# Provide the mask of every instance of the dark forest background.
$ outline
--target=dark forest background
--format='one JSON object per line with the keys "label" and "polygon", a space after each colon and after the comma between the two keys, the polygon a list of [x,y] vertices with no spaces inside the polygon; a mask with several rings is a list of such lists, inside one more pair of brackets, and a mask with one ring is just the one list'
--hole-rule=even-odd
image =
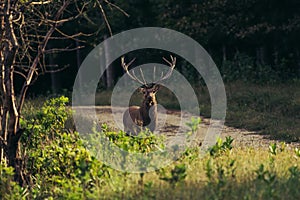
{"label": "dark forest background", "polygon": [[[184,33],[199,42],[209,53],[219,68],[225,82],[240,80],[262,84],[266,83],[287,82],[300,78],[300,0],[281,1],[277,0],[173,0],[115,0],[114,3],[122,8],[130,16],[127,16],[113,8],[106,7],[105,11],[113,33],[114,34],[133,28],[151,26],[169,28]],[[49,62],[69,67],[62,72],[54,74],[49,74],[39,79],[32,89],[32,93],[58,92],[71,90],[78,69],[85,56],[98,44],[110,35],[104,24],[100,13],[94,12],[84,23],[68,24],[63,27],[66,31],[75,29],[85,33],[98,31],[93,37],[81,38],[86,42],[59,41],[62,45],[85,46],[79,50],[62,54],[52,55],[48,58]],[[123,73],[118,61],[111,66],[109,71],[110,75],[102,77],[101,87],[112,87],[117,78]],[[187,63],[182,62],[178,69],[191,80],[198,80],[199,75],[191,72]],[[149,55],[148,61],[154,58]],[[48,89],[51,84],[51,90]]]}

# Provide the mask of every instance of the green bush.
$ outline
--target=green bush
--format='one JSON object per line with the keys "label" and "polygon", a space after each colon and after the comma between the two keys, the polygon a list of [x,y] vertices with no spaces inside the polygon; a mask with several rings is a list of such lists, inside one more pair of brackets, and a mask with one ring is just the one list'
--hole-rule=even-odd
{"label": "green bush", "polygon": [[28,196],[28,192],[27,188],[23,188],[19,186],[16,182],[12,181],[14,180],[14,174],[13,170],[15,170],[11,167],[8,167],[2,164],[0,164],[0,199],[8,199],[6,200],[12,199],[10,200],[19,199],[26,199],[26,196]]}
{"label": "green bush", "polygon": [[25,132],[22,138],[23,147],[26,152],[27,163],[26,167],[27,173],[33,183],[31,198],[47,198],[51,197],[55,198],[72,199],[81,199],[93,191],[93,188],[99,187],[108,171],[106,166],[101,163],[91,156],[84,146],[77,132],[70,130],[65,127],[66,122],[71,115],[71,111],[66,106],[69,98],[63,97],[48,100],[40,109],[37,109],[33,112],[27,113],[27,117],[22,119],[21,124]]}
{"label": "green bush", "polygon": [[114,132],[116,131],[111,131],[106,124],[102,124],[102,131],[107,138],[112,142],[116,144],[119,147],[126,151],[131,152],[149,153],[149,152],[164,148],[164,137],[163,135],[159,136],[156,135],[147,129],[146,130],[139,133],[138,137],[134,137],[128,136],[124,131]]}

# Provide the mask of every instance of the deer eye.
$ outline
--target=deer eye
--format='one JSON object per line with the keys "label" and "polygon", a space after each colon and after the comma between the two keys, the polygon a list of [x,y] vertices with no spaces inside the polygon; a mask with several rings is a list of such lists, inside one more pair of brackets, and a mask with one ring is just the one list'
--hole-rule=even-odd
{"label": "deer eye", "polygon": [[148,92],[146,90],[142,90],[142,93],[145,94]]}

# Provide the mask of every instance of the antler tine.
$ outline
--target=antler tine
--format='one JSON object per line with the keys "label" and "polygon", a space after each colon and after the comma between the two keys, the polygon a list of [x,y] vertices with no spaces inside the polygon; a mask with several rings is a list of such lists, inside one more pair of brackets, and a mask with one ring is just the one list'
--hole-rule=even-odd
{"label": "antler tine", "polygon": [[123,68],[129,77],[134,80],[143,85],[146,84],[146,83],[138,79],[135,74],[134,70],[132,70],[132,74],[129,73],[128,68],[135,60],[137,58],[132,59],[127,65],[125,62],[125,58],[123,57],[125,56],[121,57],[121,64]]}
{"label": "antler tine", "polygon": [[163,60],[169,64],[170,66],[170,68],[168,72],[164,75],[163,71],[162,73],[159,81],[156,82],[161,82],[161,81],[166,79],[170,77],[172,73],[174,68],[175,68],[176,64],[176,57],[174,57],[171,55],[170,54],[171,61],[170,61],[163,57]]}
{"label": "antler tine", "polygon": [[128,64],[129,67],[136,59],[137,58],[133,58]]}
{"label": "antler tine", "polygon": [[142,78],[145,85],[147,85],[147,83],[144,77],[144,75],[142,69],[140,67],[140,73]]}
{"label": "antler tine", "polygon": [[127,65],[125,62],[125,58],[123,57],[125,56],[121,57],[121,64],[123,68],[126,72],[128,71],[128,67],[136,60],[136,58],[132,59]]}
{"label": "antler tine", "polygon": [[170,54],[171,62],[165,58],[163,56],[163,60],[169,64],[171,68],[174,68],[176,64],[176,57],[174,57],[171,55]]}
{"label": "antler tine", "polygon": [[154,64],[153,75],[153,83],[155,81],[156,75],[156,66]]}
{"label": "antler tine", "polygon": [[137,78],[136,74],[135,76],[135,72],[136,71],[132,70],[132,76],[131,74],[127,74],[132,78],[134,79],[132,80],[135,80],[140,83],[140,84],[145,85],[146,83]]}

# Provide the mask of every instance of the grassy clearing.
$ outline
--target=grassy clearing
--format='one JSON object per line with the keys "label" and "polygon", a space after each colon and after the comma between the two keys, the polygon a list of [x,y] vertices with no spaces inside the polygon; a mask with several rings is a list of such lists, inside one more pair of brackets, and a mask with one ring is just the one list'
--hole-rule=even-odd
{"label": "grassy clearing", "polygon": [[[277,149],[276,155],[265,149],[259,149],[247,148],[229,150],[227,149],[220,154],[212,156],[208,154],[202,158],[194,157],[185,158],[164,169],[168,175],[163,175],[159,172],[146,173],[142,180],[140,174],[129,174],[125,175],[115,171],[111,177],[112,185],[105,185],[99,192],[104,199],[284,199],[299,199],[300,193],[298,189],[300,181],[299,158],[292,149]],[[180,166],[184,165],[186,170],[180,173],[185,173],[186,177],[173,183],[165,180],[163,176],[168,176],[176,180],[176,174],[172,176],[170,172],[175,169],[175,166]],[[177,177],[181,176],[177,174]]]}
{"label": "grassy clearing", "polygon": [[253,130],[265,134],[270,135],[272,138],[284,140],[288,142],[293,141],[298,141],[300,136],[300,91],[299,89],[300,83],[296,82],[288,85],[266,85],[262,86],[250,84],[232,84],[226,86],[228,101],[227,124],[231,126]]}
{"label": "grassy clearing", "polygon": [[[230,83],[225,85],[228,105],[227,109],[226,124],[233,127],[246,129],[251,131],[255,131],[261,134],[270,135],[272,139],[277,139],[287,141],[285,142],[299,141],[300,135],[300,81],[288,84],[264,85],[260,85],[241,82]],[[210,107],[211,109],[209,93],[205,87],[195,87],[195,91],[198,97],[201,113],[206,117],[210,117]],[[175,96],[169,90],[162,88],[157,95],[158,102],[169,109],[180,109],[180,108]],[[98,105],[110,105],[110,101],[111,91],[100,91],[96,96],[96,101]],[[141,101],[139,93],[135,93],[131,100],[131,105],[139,105]]]}
{"label": "grassy clearing", "polygon": [[[26,156],[26,171],[30,184],[22,188],[13,181],[13,169],[0,164],[0,199],[144,199],[300,199],[299,185],[300,181],[300,149],[288,145],[284,143],[270,144],[269,148],[257,148],[251,147],[235,148],[230,137],[223,140],[219,140],[205,155],[199,154],[199,147],[185,149],[182,156],[168,166],[146,174],[135,174],[118,171],[96,159],[91,152],[103,151],[98,136],[104,136],[121,148],[130,152],[148,153],[157,149],[157,145],[162,149],[161,141],[165,140],[145,131],[145,137],[128,137],[123,131],[117,132],[110,130],[108,126],[103,125],[101,133],[94,130],[89,134],[91,138],[90,142],[81,139],[78,133],[71,130],[66,126],[71,114],[67,106],[68,100],[65,96],[56,99],[52,99],[43,104],[42,108],[38,108],[34,105],[27,104],[27,111],[21,124],[25,132],[21,140]],[[119,164],[134,163],[137,159],[125,156]],[[114,158],[117,152],[105,151],[107,157]],[[139,161],[146,161],[142,153]],[[86,149],[86,145],[94,144],[92,148]],[[198,122],[191,123],[191,128]]]}

